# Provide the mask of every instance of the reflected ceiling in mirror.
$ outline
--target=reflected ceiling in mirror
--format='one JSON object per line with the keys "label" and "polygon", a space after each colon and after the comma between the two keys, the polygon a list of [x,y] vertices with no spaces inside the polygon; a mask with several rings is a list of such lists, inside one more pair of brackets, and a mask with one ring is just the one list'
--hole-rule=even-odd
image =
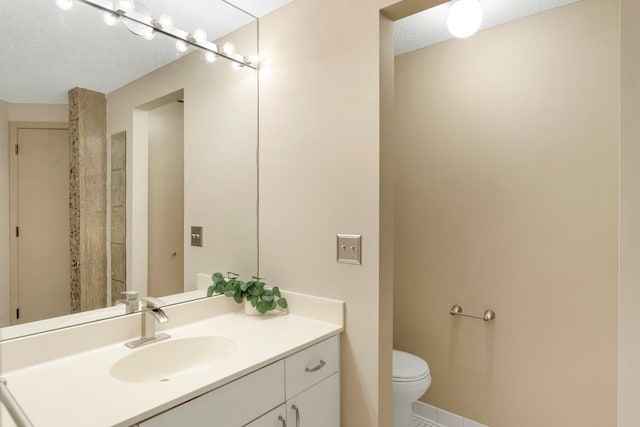
{"label": "reflected ceiling in mirror", "polygon": [[[67,103],[67,90],[74,87],[88,88],[103,93],[109,93],[180,57],[173,39],[159,36],[151,40],[134,36],[122,22],[112,26],[105,25],[102,11],[77,1],[69,10],[61,10],[54,0],[7,0],[2,2],[0,34],[5,58],[12,59],[0,62],[0,99],[16,103]],[[168,14],[173,17],[174,25],[187,31],[194,31],[199,28],[205,31],[209,40],[217,40],[237,29],[253,22],[253,17],[222,1],[216,0],[190,0],[186,3],[169,0],[145,0],[143,3],[153,17]],[[244,46],[247,55],[255,55],[257,51],[257,42],[250,46]]]}

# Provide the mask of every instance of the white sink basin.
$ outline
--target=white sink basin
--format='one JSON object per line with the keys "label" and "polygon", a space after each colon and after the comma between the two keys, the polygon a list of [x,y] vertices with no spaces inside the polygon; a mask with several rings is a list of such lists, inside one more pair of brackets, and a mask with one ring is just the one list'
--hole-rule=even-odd
{"label": "white sink basin", "polygon": [[131,354],[121,359],[113,365],[110,371],[111,376],[121,381],[139,383],[158,381],[166,381],[177,375],[192,372],[215,365],[235,354],[238,349],[237,343],[229,338],[217,336],[201,336],[192,338],[172,339],[159,343],[151,344],[135,351]]}

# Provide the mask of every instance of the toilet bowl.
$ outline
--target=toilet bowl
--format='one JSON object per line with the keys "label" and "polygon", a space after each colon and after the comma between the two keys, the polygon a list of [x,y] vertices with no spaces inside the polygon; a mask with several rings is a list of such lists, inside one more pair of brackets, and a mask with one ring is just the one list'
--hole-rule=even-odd
{"label": "toilet bowl", "polygon": [[393,350],[392,384],[393,406],[393,427],[409,427],[413,426],[412,413],[412,403],[420,398],[427,390],[431,383],[430,369],[426,361],[412,354],[397,350]]}

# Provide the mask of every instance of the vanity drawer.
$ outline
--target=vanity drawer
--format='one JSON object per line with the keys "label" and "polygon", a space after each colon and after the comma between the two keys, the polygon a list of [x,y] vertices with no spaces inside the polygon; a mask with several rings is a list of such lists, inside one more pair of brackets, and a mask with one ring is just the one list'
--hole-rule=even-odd
{"label": "vanity drawer", "polygon": [[250,423],[243,427],[286,427],[286,415],[287,417],[286,405],[283,404],[273,410]]}
{"label": "vanity drawer", "polygon": [[[271,410],[284,402],[284,384],[282,380],[284,373],[284,362],[280,361],[252,373],[143,422],[139,423],[139,427],[175,427],[179,426],[200,427],[223,426],[242,426]],[[238,402],[251,402],[240,406]]]}
{"label": "vanity drawer", "polygon": [[299,352],[285,359],[286,385],[286,397],[288,399],[298,394],[324,379],[337,372],[339,368],[339,336],[335,336]]}

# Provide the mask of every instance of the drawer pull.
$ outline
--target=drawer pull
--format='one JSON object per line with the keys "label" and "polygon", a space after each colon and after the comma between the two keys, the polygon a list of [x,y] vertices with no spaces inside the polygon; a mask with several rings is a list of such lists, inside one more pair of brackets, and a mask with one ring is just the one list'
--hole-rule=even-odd
{"label": "drawer pull", "polygon": [[282,427],[287,427],[287,424],[285,419],[281,414],[278,418],[278,419],[281,423]]}
{"label": "drawer pull", "polygon": [[298,407],[294,404],[293,406],[292,404],[292,408],[295,412],[296,420],[296,427],[300,427],[300,412]]}
{"label": "drawer pull", "polygon": [[319,360],[321,361],[315,366],[311,368],[306,367],[305,370],[305,372],[309,373],[318,371],[323,368],[326,364],[327,363],[323,360]]}

